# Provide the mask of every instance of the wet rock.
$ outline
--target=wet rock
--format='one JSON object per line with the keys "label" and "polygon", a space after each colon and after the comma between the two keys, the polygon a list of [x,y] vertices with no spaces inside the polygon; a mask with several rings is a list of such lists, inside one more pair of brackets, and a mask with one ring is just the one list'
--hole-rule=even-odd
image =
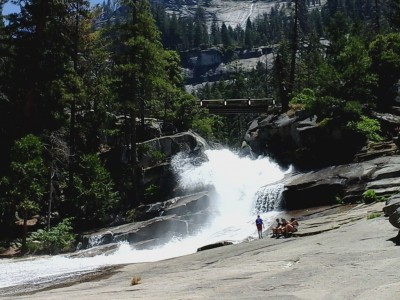
{"label": "wet rock", "polygon": [[213,212],[207,191],[199,193],[174,198],[164,202],[155,203],[148,206],[148,210],[141,215],[142,218],[149,217],[149,219],[108,228],[86,234],[82,236],[78,249],[87,249],[96,246],[107,244],[122,242],[127,241],[136,248],[144,248],[158,245],[175,237],[181,237],[195,233],[198,230],[204,225]]}
{"label": "wet rock", "polygon": [[232,245],[234,243],[227,241],[222,241],[220,242],[215,243],[207,245],[206,245],[197,249],[197,253],[198,252],[202,251],[216,248],[228,245]]}

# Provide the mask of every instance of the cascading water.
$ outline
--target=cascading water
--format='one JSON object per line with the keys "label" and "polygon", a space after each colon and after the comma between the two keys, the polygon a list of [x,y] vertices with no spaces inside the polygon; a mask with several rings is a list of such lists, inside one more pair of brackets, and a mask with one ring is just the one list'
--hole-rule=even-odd
{"label": "cascading water", "polygon": [[190,158],[179,155],[172,160],[172,166],[180,177],[179,183],[182,189],[189,191],[212,185],[215,189],[215,198],[211,200],[218,213],[207,225],[203,230],[195,235],[180,239],[176,238],[159,248],[150,250],[136,250],[131,248],[128,243],[121,243],[117,251],[109,255],[100,255],[93,257],[73,258],[66,255],[60,255],[49,257],[34,257],[23,259],[4,259],[0,261],[0,295],[7,293],[11,288],[22,284],[25,286],[41,284],[90,272],[101,267],[122,264],[154,261],[195,253],[199,247],[212,243],[224,240],[229,240],[237,243],[256,235],[255,219],[257,214],[261,214],[267,226],[273,221],[278,212],[270,210],[276,206],[276,201],[279,197],[281,186],[271,184],[283,178],[285,172],[275,163],[268,158],[261,158],[254,160],[245,157],[241,158],[228,150],[206,150],[208,160],[202,163],[194,163]]}

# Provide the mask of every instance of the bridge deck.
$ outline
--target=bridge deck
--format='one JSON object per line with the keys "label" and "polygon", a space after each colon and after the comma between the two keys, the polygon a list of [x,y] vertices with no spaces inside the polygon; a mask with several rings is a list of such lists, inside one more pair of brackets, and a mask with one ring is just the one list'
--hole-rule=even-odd
{"label": "bridge deck", "polygon": [[256,114],[265,113],[274,108],[280,107],[274,102],[276,101],[272,98],[265,98],[253,99],[250,98],[246,99],[209,99],[200,101],[200,106],[208,109],[210,113],[217,114],[248,114],[252,113]]}

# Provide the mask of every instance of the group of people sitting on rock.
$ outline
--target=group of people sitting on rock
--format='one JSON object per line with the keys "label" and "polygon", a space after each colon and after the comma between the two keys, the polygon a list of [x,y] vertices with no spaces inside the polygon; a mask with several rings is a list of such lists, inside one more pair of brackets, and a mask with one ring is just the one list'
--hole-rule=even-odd
{"label": "group of people sitting on rock", "polygon": [[288,237],[298,230],[299,223],[298,222],[295,218],[291,218],[290,221],[285,220],[287,219],[281,218],[282,219],[277,218],[276,220],[277,224],[276,226],[272,228],[272,236],[270,237],[274,237],[278,238],[282,236],[284,237]]}

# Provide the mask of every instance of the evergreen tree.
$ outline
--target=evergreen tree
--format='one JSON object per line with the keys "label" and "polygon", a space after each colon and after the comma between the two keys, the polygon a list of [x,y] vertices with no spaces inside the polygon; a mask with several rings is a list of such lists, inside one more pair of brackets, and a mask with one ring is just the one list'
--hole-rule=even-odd
{"label": "evergreen tree", "polygon": [[211,30],[210,37],[210,43],[213,45],[217,45],[221,43],[221,33],[219,28],[218,23],[215,17],[214,15],[214,17],[211,26],[210,32]]}
{"label": "evergreen tree", "polygon": [[0,182],[5,188],[5,192],[0,202],[0,218],[3,224],[7,221],[10,223],[13,221],[13,217],[17,216],[22,222],[23,229],[22,242],[22,249],[26,250],[26,239],[28,231],[28,221],[33,215],[43,211],[44,203],[44,198],[47,182],[47,168],[43,158],[44,148],[40,139],[34,135],[30,134],[16,141],[13,150],[13,156],[9,175],[2,178]]}
{"label": "evergreen tree", "polygon": [[223,22],[221,26],[221,39],[222,43],[225,47],[229,47],[231,44],[231,38],[229,34],[228,29],[224,22]]}
{"label": "evergreen tree", "polygon": [[282,111],[287,111],[289,104],[289,91],[290,70],[289,47],[286,41],[282,41],[276,54],[273,70],[273,83],[276,97],[281,103],[282,107]]}
{"label": "evergreen tree", "polygon": [[15,118],[17,133],[19,129],[24,132],[41,132],[44,128],[51,129],[56,129],[65,122],[64,106],[57,92],[55,82],[64,80],[71,58],[70,46],[69,18],[69,1],[58,1],[22,0],[21,5],[21,11],[8,17],[7,31],[9,39],[9,43],[12,47],[10,78],[8,95],[18,113],[14,117],[20,117],[19,121]]}
{"label": "evergreen tree", "polygon": [[[127,20],[114,30],[118,31],[117,37],[114,41],[113,60],[115,63],[115,73],[116,79],[115,86],[122,109],[125,116],[125,143],[129,154],[128,158],[131,170],[128,170],[132,176],[131,180],[135,195],[132,199],[134,201],[139,200],[141,193],[138,189],[140,187],[139,182],[140,170],[137,170],[136,143],[144,138],[145,112],[146,107],[150,109],[150,104],[159,103],[163,102],[159,92],[166,84],[168,78],[166,57],[160,41],[160,34],[151,15],[150,6],[148,0],[128,0],[123,2],[129,12]],[[137,133],[136,119],[138,115],[140,119],[139,131]],[[124,180],[131,176],[127,176]]]}
{"label": "evergreen tree", "polygon": [[319,81],[317,77],[320,67],[324,60],[324,50],[319,38],[317,34],[311,34],[307,42],[305,49],[301,52],[299,60],[300,60],[299,64],[297,80],[298,90],[301,90],[306,87],[309,88],[317,88],[319,84]]}
{"label": "evergreen tree", "polygon": [[74,182],[75,188],[79,191],[73,201],[74,207],[72,211],[72,215],[75,219],[78,226],[75,226],[82,229],[97,227],[100,225],[108,225],[113,219],[113,215],[118,207],[119,200],[118,193],[115,192],[114,185],[109,173],[105,168],[99,158],[96,154],[87,154],[81,156],[77,170],[77,176],[74,177]]}
{"label": "evergreen tree", "polygon": [[372,71],[378,75],[378,84],[375,90],[375,92],[378,98],[378,108],[382,109],[389,108],[392,104],[396,96],[396,90],[395,86],[400,76],[400,33],[393,33],[385,35],[379,35],[370,43],[368,53],[372,60],[372,64],[371,67]]}
{"label": "evergreen tree", "polygon": [[249,49],[253,48],[254,42],[254,34],[251,21],[250,18],[248,18],[246,24],[245,35],[245,39],[244,43],[247,48]]}

